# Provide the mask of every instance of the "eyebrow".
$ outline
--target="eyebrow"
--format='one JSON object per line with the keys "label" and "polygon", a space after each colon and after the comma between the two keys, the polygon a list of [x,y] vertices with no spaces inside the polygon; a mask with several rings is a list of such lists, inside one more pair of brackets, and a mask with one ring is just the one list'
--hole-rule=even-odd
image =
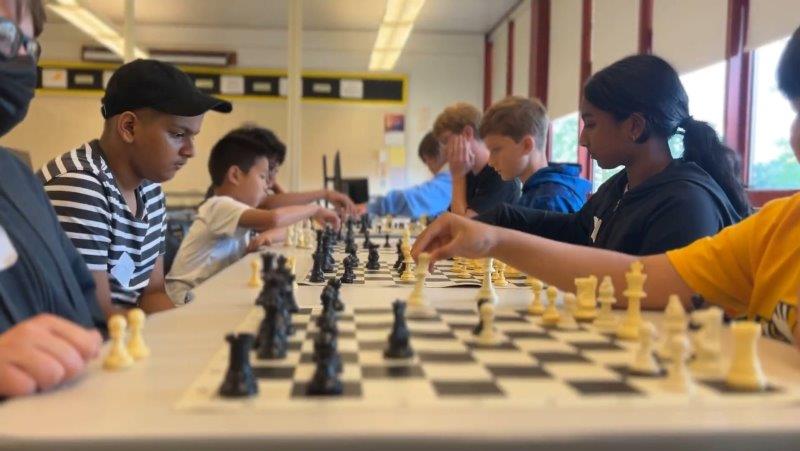
{"label": "eyebrow", "polygon": [[176,125],[175,127],[186,133],[191,135],[195,135],[199,134],[199,130],[195,130],[185,126],[181,125]]}

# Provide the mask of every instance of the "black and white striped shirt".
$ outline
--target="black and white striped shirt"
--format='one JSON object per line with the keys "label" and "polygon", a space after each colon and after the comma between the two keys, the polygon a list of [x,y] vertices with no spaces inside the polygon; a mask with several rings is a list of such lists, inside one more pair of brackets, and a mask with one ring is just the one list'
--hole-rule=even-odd
{"label": "black and white striped shirt", "polygon": [[166,225],[164,196],[159,184],[148,181],[143,182],[135,191],[138,205],[138,217],[131,212],[102,153],[99,142],[95,140],[56,158],[44,165],[37,174],[42,182],[62,227],[82,255],[90,271],[106,271],[109,275],[112,302],[135,306],[142,291],[147,285],[157,258],[164,253]]}

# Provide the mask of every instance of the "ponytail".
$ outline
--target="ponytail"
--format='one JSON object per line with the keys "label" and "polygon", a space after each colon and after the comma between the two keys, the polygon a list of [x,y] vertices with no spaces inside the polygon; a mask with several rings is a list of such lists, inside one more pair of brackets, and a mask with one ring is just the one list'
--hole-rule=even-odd
{"label": "ponytail", "polygon": [[706,122],[694,120],[691,116],[687,116],[679,125],[684,131],[683,143],[684,149],[683,159],[695,163],[707,172],[721,187],[737,212],[743,217],[750,214],[750,205],[742,183],[738,175],[741,171],[741,161],[737,153],[720,142],[719,138],[715,130]]}

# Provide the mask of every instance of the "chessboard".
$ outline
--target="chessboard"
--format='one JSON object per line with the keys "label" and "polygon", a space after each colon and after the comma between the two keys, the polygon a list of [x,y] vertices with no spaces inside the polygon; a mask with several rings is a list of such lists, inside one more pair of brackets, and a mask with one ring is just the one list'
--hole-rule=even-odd
{"label": "chessboard", "polygon": [[[392,308],[347,308],[338,315],[338,346],[344,366],[341,376],[344,390],[341,396],[308,397],[305,389],[316,367],[312,360],[317,317],[322,308],[304,308],[292,316],[296,331],[289,341],[287,358],[277,360],[261,360],[251,351],[252,368],[258,381],[258,395],[244,399],[221,398],[217,393],[227,369],[229,346],[223,346],[175,405],[177,409],[201,412],[239,411],[304,408],[329,404],[341,407],[369,408],[373,407],[460,406],[588,407],[607,408],[611,405],[747,405],[771,403],[777,407],[796,403],[800,398],[800,385],[771,385],[763,392],[741,392],[728,388],[722,379],[696,378],[697,388],[691,394],[670,392],[663,387],[665,376],[638,376],[627,369],[637,344],[600,333],[589,325],[581,325],[577,331],[543,327],[539,317],[528,316],[524,311],[497,309],[494,324],[504,341],[496,345],[480,345],[471,332],[478,320],[476,310],[465,308],[437,308],[423,315],[406,314],[414,356],[404,360],[386,359],[383,354],[393,321]],[[257,307],[248,314],[237,330],[252,333],[257,330],[264,311]]]}
{"label": "chessboard", "polygon": [[[380,262],[380,269],[376,270],[365,269],[366,255],[360,257],[360,263],[354,271],[355,279],[352,285],[364,285],[382,287],[413,286],[416,280],[406,281],[401,279],[401,273],[393,268],[393,264],[386,261]],[[433,288],[461,288],[480,287],[482,283],[480,276],[474,275],[468,278],[462,278],[452,270],[453,261],[437,262],[432,272],[427,275],[425,281],[425,286]],[[342,261],[337,261],[332,272],[325,272],[326,282],[316,283],[310,281],[311,271],[306,275],[304,279],[298,282],[301,285],[324,286],[328,279],[332,277],[341,278],[344,272]],[[524,276],[507,277],[507,286],[493,285],[498,289],[526,287],[530,287]]]}
{"label": "chessboard", "polygon": [[[369,251],[363,246],[364,239],[355,239],[358,251],[359,265],[354,271],[356,278],[353,284],[381,287],[411,286],[416,282],[401,280],[399,272],[392,269],[396,258],[396,247],[398,239],[389,239],[390,247],[383,247],[384,240],[371,240],[375,244],[380,244],[378,250],[381,256],[380,270],[373,270],[365,269]],[[433,271],[426,276],[425,286],[433,288],[459,288],[480,287],[482,283],[482,275],[478,273],[472,273],[470,277],[463,277],[453,270],[454,260],[445,260],[435,263]],[[341,278],[344,272],[342,261],[347,255],[344,240],[332,246],[335,263],[334,271],[325,273],[326,279],[333,277]],[[507,285],[500,285],[496,283],[492,286],[499,289],[512,288],[529,288],[530,286],[524,274],[506,274]],[[307,275],[298,281],[300,285],[323,286],[326,282],[310,282],[310,269]]]}

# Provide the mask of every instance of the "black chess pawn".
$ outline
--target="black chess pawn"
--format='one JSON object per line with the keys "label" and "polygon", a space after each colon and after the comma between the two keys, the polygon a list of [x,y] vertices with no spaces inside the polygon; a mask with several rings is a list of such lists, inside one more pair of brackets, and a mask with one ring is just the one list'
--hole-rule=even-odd
{"label": "black chess pawn", "polygon": [[365,249],[369,249],[369,248],[372,244],[370,237],[370,232],[368,228],[366,231],[365,229],[365,239],[363,244],[363,248]]}
{"label": "black chess pawn", "polygon": [[330,359],[326,360],[321,360],[317,362],[314,374],[307,388],[307,395],[312,396],[320,396],[341,395],[343,391],[343,386],[338,374],[335,363]]}
{"label": "black chess pawn", "polygon": [[[338,347],[337,343],[338,339],[338,330],[323,326],[318,332],[317,336],[314,341],[314,352],[312,356],[312,360],[317,363],[321,361],[326,361],[333,366],[337,373],[343,372],[343,366],[340,354],[338,352]],[[335,315],[329,314],[328,316],[333,316],[335,319]]]}
{"label": "black chess pawn", "polygon": [[388,338],[388,347],[384,352],[384,357],[389,358],[410,358],[414,353],[410,344],[410,334],[405,319],[405,313],[406,303],[397,299],[393,304],[394,320],[392,330]]}
{"label": "black chess pawn", "polygon": [[380,270],[380,256],[378,250],[378,245],[374,245],[369,248],[368,261],[365,267],[370,270]]}
{"label": "black chess pawn", "polygon": [[316,252],[313,256],[313,263],[311,273],[309,277],[309,281],[313,283],[321,283],[325,281],[325,275],[322,266],[322,261],[324,257],[322,256],[321,252]]}
{"label": "black chess pawn", "polygon": [[355,282],[355,276],[354,269],[356,264],[351,254],[343,259],[343,265],[344,269],[343,274],[340,279],[341,282],[351,284]]}
{"label": "black chess pawn", "polygon": [[385,235],[385,241],[383,245],[384,248],[391,248],[390,240],[390,236],[387,232]]}
{"label": "black chess pawn", "polygon": [[333,249],[330,236],[323,235],[323,242],[322,246],[324,259],[323,262],[323,271],[327,273],[335,272],[335,261],[333,257]]}
{"label": "black chess pawn", "polygon": [[246,397],[254,395],[258,393],[258,388],[249,359],[249,354],[253,341],[253,334],[241,333],[243,334],[229,334],[225,337],[230,346],[229,357],[229,365],[223,382],[218,391],[221,397]]}
{"label": "black chess pawn", "polygon": [[294,283],[296,276],[290,273],[285,275],[284,276],[285,280],[283,285],[282,294],[287,305],[290,313],[299,313],[299,306],[296,300],[294,289]]}
{"label": "black chess pawn", "polygon": [[357,265],[360,263],[360,260],[357,255],[357,249],[358,248],[354,247],[350,250],[353,252],[347,252],[351,257],[356,266]]}

